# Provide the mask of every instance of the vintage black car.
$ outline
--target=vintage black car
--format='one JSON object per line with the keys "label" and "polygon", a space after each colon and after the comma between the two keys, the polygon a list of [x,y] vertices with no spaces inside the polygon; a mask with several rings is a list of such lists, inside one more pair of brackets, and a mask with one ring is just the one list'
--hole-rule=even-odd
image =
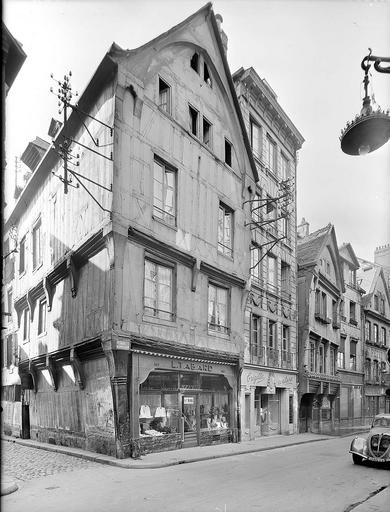
{"label": "vintage black car", "polygon": [[352,455],[353,462],[356,464],[361,464],[367,461],[376,462],[382,464],[390,465],[390,414],[379,414],[374,417],[368,436],[356,436],[351,443],[350,452]]}

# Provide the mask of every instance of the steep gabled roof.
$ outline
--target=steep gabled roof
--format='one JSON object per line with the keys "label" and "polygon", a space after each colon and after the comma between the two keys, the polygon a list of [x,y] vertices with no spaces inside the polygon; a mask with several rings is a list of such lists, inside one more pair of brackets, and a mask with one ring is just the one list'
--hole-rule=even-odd
{"label": "steep gabled roof", "polygon": [[110,49],[109,54],[112,58],[124,56],[129,57],[138,53],[147,48],[153,47],[157,47],[161,41],[173,35],[187,25],[190,25],[193,20],[201,14],[205,19],[209,18],[213,33],[216,40],[220,56],[227,81],[229,90],[233,104],[234,110],[237,116],[238,122],[254,180],[257,182],[259,178],[249,139],[241,110],[235,89],[232,77],[224,48],[220,30],[217,23],[215,15],[212,8],[212,2],[208,3],[186,19],[150,41],[135,49],[125,50],[115,43],[113,43]]}
{"label": "steep gabled roof", "polygon": [[298,239],[297,252],[298,268],[313,266],[318,264],[323,251],[327,247],[329,251],[335,271],[336,281],[341,291],[344,291],[344,279],[340,263],[340,259],[334,226],[330,223],[325,227],[320,229],[312,233],[301,239]]}
{"label": "steep gabled roof", "polygon": [[350,243],[343,243],[339,248],[339,253],[341,258],[349,263],[349,265],[353,270],[357,270],[360,266],[359,262],[352,247]]}
{"label": "steep gabled roof", "polygon": [[382,279],[384,286],[387,299],[390,305],[390,294],[389,289],[387,285],[385,275],[383,270],[380,266],[365,260],[359,260],[361,265],[357,273],[357,277],[359,285],[367,292],[362,298],[362,303],[365,307],[370,301],[377,287],[378,280]]}
{"label": "steep gabled roof", "polygon": [[331,224],[328,224],[327,226],[316,231],[311,233],[302,239],[298,239],[297,246],[297,257],[299,266],[306,266],[311,264],[315,265],[317,262],[328,237],[331,228]]}

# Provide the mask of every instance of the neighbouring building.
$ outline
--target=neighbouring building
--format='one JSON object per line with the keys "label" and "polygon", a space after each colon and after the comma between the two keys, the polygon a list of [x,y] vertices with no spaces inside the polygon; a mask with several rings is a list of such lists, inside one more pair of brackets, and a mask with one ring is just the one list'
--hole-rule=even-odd
{"label": "neighbouring building", "polygon": [[381,412],[390,412],[390,368],[389,364],[390,330],[390,297],[388,284],[384,268],[380,265],[359,258],[360,268],[357,275],[358,282],[365,292],[362,299],[363,312],[362,317],[365,347],[364,353],[365,367],[365,386],[364,393],[365,415],[370,418],[374,415]]}
{"label": "neighbouring building", "polygon": [[[298,392],[299,404],[299,432],[311,431],[317,433],[333,432],[338,424],[339,417],[340,375],[337,370],[337,364],[340,345],[340,325],[338,321],[340,304],[345,291],[344,276],[334,228],[331,224],[314,232],[309,233],[309,224],[304,218],[298,228],[297,254],[298,268],[298,324],[299,388]],[[351,325],[359,327],[358,308],[349,312]],[[347,357],[352,358],[356,343],[351,338]],[[361,371],[358,360],[356,360],[356,372]]]}
{"label": "neighbouring building", "polygon": [[[15,363],[15,352],[17,348],[16,330],[12,318],[12,289],[6,285],[13,280],[14,276],[16,241],[16,231],[11,229],[4,242],[2,256],[2,331],[1,335],[2,353],[2,385],[1,389],[2,413],[2,419],[8,426],[8,433],[20,435],[21,403],[20,399],[21,393],[20,381]],[[1,206],[3,213],[6,206],[5,197],[5,173],[6,165],[5,140],[6,136],[5,129],[6,125],[5,118],[6,108],[5,104],[7,96],[26,58],[25,53],[20,42],[16,40],[3,22],[2,24],[2,143],[1,195]],[[3,240],[4,227],[2,222],[1,228],[2,240]]]}
{"label": "neighbouring building", "polygon": [[333,325],[340,330],[340,342],[338,352],[337,366],[341,381],[339,404],[339,411],[340,427],[351,427],[365,424],[365,418],[363,405],[364,389],[364,339],[362,335],[362,295],[364,291],[358,283],[356,275],[359,268],[359,262],[351,245],[347,243],[339,247],[339,252],[342,270],[344,276],[345,292],[339,304],[332,302],[333,320]]}
{"label": "neighbouring building", "polygon": [[[14,271],[7,277],[6,292],[12,311],[10,321],[17,336],[17,353],[13,356],[21,381],[21,435],[49,443],[67,445],[123,457],[167,449],[239,440],[241,429],[241,372],[256,374],[250,396],[252,414],[262,406],[271,409],[273,399],[280,400],[282,412],[275,428],[288,433],[294,420],[284,412],[293,410],[296,393],[295,353],[294,218],[289,221],[290,237],[274,248],[261,304],[258,291],[250,302],[251,313],[261,315],[267,338],[266,364],[252,363],[244,340],[244,314],[249,283],[252,203],[259,175],[246,130],[249,120],[249,110],[244,121],[226,59],[227,39],[221,28],[221,19],[208,4],[188,19],[136,50],[124,50],[113,43],[65,123],[53,132],[53,140],[20,195],[5,225],[5,240],[17,232],[18,253],[14,254]],[[295,174],[296,152],[303,140],[269,92],[263,104],[274,121],[258,116],[254,105],[251,114],[269,135],[278,146],[272,158],[286,159],[286,167],[262,169],[262,198],[277,193],[281,177]],[[275,234],[258,231],[256,240],[274,240]],[[251,71],[248,75],[260,90],[266,88]]]}
{"label": "neighbouring building", "polygon": [[240,68],[233,76],[237,94],[243,114],[259,176],[259,180],[253,190],[249,204],[251,213],[250,224],[250,278],[245,299],[245,341],[244,366],[241,379],[242,438],[253,439],[257,437],[297,432],[298,416],[297,316],[296,281],[296,198],[295,182],[298,150],[302,147],[304,139],[278,102],[276,94],[265,80],[260,78],[253,68],[246,69]]}

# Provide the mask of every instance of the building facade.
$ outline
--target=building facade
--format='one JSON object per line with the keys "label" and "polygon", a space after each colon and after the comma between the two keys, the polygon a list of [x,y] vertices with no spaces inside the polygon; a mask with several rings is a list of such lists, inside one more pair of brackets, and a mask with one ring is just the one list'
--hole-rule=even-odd
{"label": "building facade", "polygon": [[386,393],[390,386],[389,348],[390,330],[390,311],[389,290],[384,270],[381,266],[364,260],[359,260],[360,266],[357,277],[360,285],[365,291],[362,300],[362,309],[363,337],[365,345],[364,353],[365,371],[364,407],[366,417],[370,418],[381,412],[390,412],[390,392]]}
{"label": "building facade", "polygon": [[339,343],[337,366],[341,381],[339,404],[339,411],[340,427],[346,427],[365,424],[365,418],[363,405],[364,389],[364,340],[362,336],[362,296],[364,292],[358,283],[356,275],[360,265],[350,244],[343,244],[339,249],[342,270],[344,278],[345,292],[341,300],[339,307],[340,345]]}
{"label": "building facade", "polygon": [[[8,277],[5,291],[12,307],[11,321],[18,340],[15,361],[21,382],[21,435],[46,442],[74,446],[121,457],[188,446],[239,440],[241,428],[240,394],[244,357],[244,296],[248,286],[250,251],[250,199],[259,177],[226,58],[226,37],[221,28],[221,21],[208,4],[185,21],[137,50],[123,50],[114,44],[103,59],[84,92],[33,173],[6,223],[6,241],[12,232],[17,233],[18,252],[14,256],[14,272]],[[294,394],[294,368],[289,375],[283,400]]]}
{"label": "building facade", "polygon": [[251,147],[258,171],[259,180],[247,205],[250,211],[250,279],[245,300],[245,341],[244,364],[241,381],[242,436],[246,439],[253,439],[257,437],[296,432],[298,419],[297,372],[297,329],[296,270],[296,202],[295,183],[297,160],[297,153],[305,140],[278,103],[276,95],[267,82],[259,77],[253,68],[245,69],[241,68],[233,76],[240,105],[250,139]]}
{"label": "building facade", "polygon": [[[298,327],[299,381],[299,432],[308,431],[322,433],[334,431],[339,419],[338,415],[341,378],[337,370],[337,363],[340,344],[340,324],[338,320],[340,313],[340,304],[345,290],[344,279],[334,228],[331,224],[310,234],[309,225],[304,218],[298,229],[297,257],[298,261]],[[355,315],[354,322],[358,327],[358,320]]]}

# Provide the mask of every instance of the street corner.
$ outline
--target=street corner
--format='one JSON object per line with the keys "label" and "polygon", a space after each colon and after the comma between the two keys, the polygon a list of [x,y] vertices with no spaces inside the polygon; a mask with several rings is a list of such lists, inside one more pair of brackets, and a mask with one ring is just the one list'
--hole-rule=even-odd
{"label": "street corner", "polygon": [[1,496],[7,495],[12,493],[18,490],[18,486],[15,481],[5,478],[1,480]]}

